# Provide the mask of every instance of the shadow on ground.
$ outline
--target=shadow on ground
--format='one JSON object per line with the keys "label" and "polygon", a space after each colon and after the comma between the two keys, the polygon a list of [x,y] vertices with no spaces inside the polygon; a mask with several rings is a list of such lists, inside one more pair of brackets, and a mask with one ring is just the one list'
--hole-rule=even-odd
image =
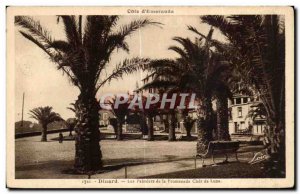
{"label": "shadow on ground", "polygon": [[[141,134],[123,134],[123,141],[134,140],[145,140],[143,139]],[[157,134],[159,135],[154,135],[154,140],[157,141],[167,141],[168,139],[168,135],[164,134]],[[101,140],[114,140],[115,138],[111,137],[115,134],[107,133],[101,133]],[[197,137],[195,136],[190,137],[184,136],[182,136],[175,141],[196,141],[197,139]],[[75,140],[75,136],[64,136],[63,139],[64,137],[63,141],[73,141]],[[53,138],[50,140],[56,141],[60,140],[58,136]]]}
{"label": "shadow on ground", "polygon": [[174,172],[170,173],[161,174],[150,176],[140,178],[270,178],[265,172],[262,167],[262,164],[259,164],[251,165],[247,163],[236,162],[232,162],[230,163],[217,166],[207,166],[207,167],[190,170]]}

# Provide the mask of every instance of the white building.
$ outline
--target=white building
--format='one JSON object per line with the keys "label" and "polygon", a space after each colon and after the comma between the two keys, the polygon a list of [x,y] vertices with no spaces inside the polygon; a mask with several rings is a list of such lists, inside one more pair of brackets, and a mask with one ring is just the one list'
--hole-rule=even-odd
{"label": "white building", "polygon": [[251,97],[244,95],[237,95],[233,97],[233,102],[229,101],[229,133],[232,134],[263,134],[263,132],[265,124],[265,118],[263,117],[257,118],[253,121],[252,118],[248,116],[249,111],[254,108],[255,104],[256,104],[260,101],[256,98]]}

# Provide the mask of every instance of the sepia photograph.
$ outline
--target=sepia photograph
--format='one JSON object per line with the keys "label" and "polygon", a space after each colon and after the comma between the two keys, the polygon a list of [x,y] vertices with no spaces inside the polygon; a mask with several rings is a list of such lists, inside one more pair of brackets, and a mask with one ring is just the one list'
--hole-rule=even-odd
{"label": "sepia photograph", "polygon": [[13,188],[200,188],[294,188],[295,173],[294,129],[294,7],[13,7],[7,7],[7,187]]}

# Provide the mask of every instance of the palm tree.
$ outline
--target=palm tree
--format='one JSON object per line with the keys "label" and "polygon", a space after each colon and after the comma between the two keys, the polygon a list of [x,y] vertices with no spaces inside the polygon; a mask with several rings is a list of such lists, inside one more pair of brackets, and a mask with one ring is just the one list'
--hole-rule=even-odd
{"label": "palm tree", "polygon": [[196,120],[192,118],[192,117],[188,115],[184,115],[184,124],[183,122],[187,135],[187,137],[190,138],[191,136],[191,131],[194,124]]}
{"label": "palm tree", "polygon": [[[109,99],[109,100],[107,103],[111,105],[111,110],[116,118],[118,123],[117,126],[117,132],[116,137],[117,135],[117,140],[119,141],[123,140],[123,125],[125,121],[126,116],[128,116],[130,112],[129,106],[130,104],[129,99],[126,100],[126,103],[122,103],[117,106],[119,107],[115,107],[115,104],[117,96],[116,96],[113,98]],[[122,96],[121,97],[117,97],[122,101],[126,98]]]}
{"label": "palm tree", "polygon": [[[243,84],[254,89],[254,92],[258,95],[265,107],[267,114],[269,124],[276,132],[284,122],[284,118],[282,114],[284,114],[284,98],[284,82],[285,52],[284,25],[281,24],[278,16],[263,16],[255,15],[253,16],[231,16],[227,18],[219,16],[210,16],[202,17],[203,22],[207,23],[216,27],[227,37],[231,44],[231,49],[223,49],[222,52],[226,57],[231,59],[235,66],[236,70],[240,73]],[[237,31],[241,33],[235,33],[232,31]]]}
{"label": "palm tree", "polygon": [[141,28],[151,25],[160,24],[146,19],[133,21],[126,25],[118,27],[119,16],[86,16],[83,24],[84,17],[80,16],[57,16],[58,22],[62,21],[64,28],[64,32],[66,36],[66,40],[54,40],[50,35],[49,31],[44,28],[38,21],[26,16],[15,16],[15,24],[22,27],[21,34],[27,39],[35,44],[40,48],[49,56],[50,60],[57,64],[57,68],[65,73],[74,85],[79,88],[80,92],[75,104],[77,122],[76,129],[77,134],[75,140],[76,149],[75,158],[74,171],[81,173],[85,173],[89,171],[96,171],[102,167],[102,155],[99,143],[100,139],[99,122],[99,103],[95,97],[97,92],[105,83],[137,70],[150,60],[136,58],[130,59],[126,59],[115,68],[109,76],[103,78],[103,73],[110,61],[113,51],[122,50],[129,52],[129,46],[126,41],[126,37]]}
{"label": "palm tree", "polygon": [[[152,60],[147,66],[147,70],[149,70],[154,76],[152,81],[144,85],[141,89],[145,89],[152,88],[156,89],[161,97],[163,93],[167,93],[169,98],[175,93],[183,92],[187,93],[191,93],[193,87],[192,80],[189,79],[190,72],[186,70],[186,66],[182,64],[175,60],[169,59],[160,59],[158,60]],[[176,139],[175,133],[176,123],[176,112],[175,108],[173,109],[165,108],[164,110],[160,110],[157,114],[165,115],[164,123],[165,125],[165,129],[168,133],[168,141],[175,141]],[[178,100],[175,105],[176,108],[179,104],[180,100]]]}
{"label": "palm tree", "polygon": [[[230,140],[228,121],[228,99],[232,100],[232,90],[236,91],[236,82],[235,82],[237,78],[235,74],[231,65],[218,49],[222,46],[223,50],[227,48],[227,43],[222,43],[216,40],[212,39],[212,33],[211,36],[206,36],[200,32],[193,26],[188,26],[188,29],[198,35],[200,39],[205,39],[207,52],[213,52],[212,56],[206,56],[211,59],[211,64],[208,64],[211,69],[213,69],[212,73],[210,77],[213,78],[213,82],[209,85],[214,96],[216,100],[216,104],[217,108],[216,112],[217,128],[217,140]],[[213,32],[213,28],[211,28],[210,32]],[[214,47],[214,50],[211,48]]]}
{"label": "palm tree", "polygon": [[[230,90],[229,93],[226,89],[226,92],[220,88],[216,95],[217,100],[216,101],[216,109],[217,129],[217,139],[220,140],[227,140],[227,141],[231,140],[229,133],[229,125],[228,123],[229,119],[228,98],[232,96]],[[225,85],[223,89],[228,88]]]}
{"label": "palm tree", "polygon": [[159,103],[151,104],[147,109],[146,106],[146,100],[147,102],[148,98],[151,98],[151,96],[145,97],[146,96],[142,96],[142,99],[143,109],[138,111],[142,114],[140,115],[142,115],[146,117],[147,124],[148,134],[147,140],[150,141],[154,141],[154,117],[159,114]]}
{"label": "palm tree", "polygon": [[211,49],[210,41],[213,33],[213,29],[210,30],[207,36],[205,36],[205,41],[202,41],[203,38],[196,38],[196,41],[194,42],[187,38],[186,39],[178,37],[174,38],[174,40],[180,43],[182,47],[173,46],[169,48],[177,53],[181,56],[177,61],[182,64],[187,64],[186,68],[185,68],[188,74],[186,79],[189,80],[190,85],[195,91],[200,102],[198,109],[198,117],[197,121],[198,133],[198,141],[197,148],[199,152],[206,150],[208,144],[213,138],[212,134],[213,128],[213,119],[212,98],[217,85],[217,81],[224,69],[224,65],[217,60],[218,58],[217,56]]}
{"label": "palm tree", "polygon": [[[167,59],[159,60],[155,60],[150,63],[149,69],[154,69],[158,79],[162,74],[169,79],[161,80],[157,79],[143,87],[162,87],[174,90],[185,91],[191,91],[196,92],[197,96],[201,103],[198,109],[198,121],[197,119],[199,141],[198,146],[201,149],[205,150],[210,140],[212,140],[213,122],[212,98],[220,88],[225,91],[229,91],[227,85],[221,80],[222,74],[227,67],[226,63],[220,59],[220,55],[212,51],[211,46],[213,29],[211,29],[206,37],[200,33],[204,37],[197,38],[195,42],[193,42],[187,38],[175,37],[174,40],[181,45],[181,47],[175,46],[168,47],[169,49],[174,51],[180,56],[174,60]],[[224,127],[223,131],[228,131],[228,120],[227,122],[227,127]],[[198,32],[194,28],[190,27],[187,29]],[[174,134],[170,134],[170,136],[174,137],[175,133]],[[205,41],[201,40],[204,38]]]}
{"label": "palm tree", "polygon": [[48,124],[58,121],[62,121],[63,120],[58,113],[56,113],[52,111],[52,107],[47,106],[45,107],[41,107],[35,108],[31,110],[30,111],[31,118],[33,118],[37,120],[42,127],[42,132],[41,141],[47,141],[47,128]]}
{"label": "palm tree", "polygon": [[[281,135],[281,142],[275,146],[273,145],[270,147],[279,147],[276,149],[270,149],[270,151],[274,156],[281,151],[284,156],[284,149],[279,148],[284,146],[285,106],[285,31],[282,19],[276,15],[264,15],[238,16],[234,15],[229,17],[221,16],[205,16],[201,17],[202,21],[219,29],[226,37],[230,43],[226,48],[225,48],[215,40],[215,45],[232,64],[240,75],[243,84],[252,89],[254,94],[258,95],[264,106],[266,113],[268,127],[270,128],[269,139],[276,139],[280,133]],[[280,157],[276,156],[277,160],[284,160],[284,157]]]}

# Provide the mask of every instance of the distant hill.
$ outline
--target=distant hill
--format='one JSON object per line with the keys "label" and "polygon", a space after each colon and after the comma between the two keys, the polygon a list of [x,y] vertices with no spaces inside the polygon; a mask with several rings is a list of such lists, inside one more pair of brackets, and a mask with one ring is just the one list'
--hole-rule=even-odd
{"label": "distant hill", "polygon": [[[34,132],[40,131],[42,130],[42,126],[40,124],[34,123],[30,121],[23,121],[23,126],[21,126],[21,121],[17,121],[16,123],[15,121],[15,133],[17,134],[21,133]],[[48,125],[48,130],[50,130],[61,129],[66,128],[64,122],[62,121],[58,121],[60,122],[55,122]]]}

